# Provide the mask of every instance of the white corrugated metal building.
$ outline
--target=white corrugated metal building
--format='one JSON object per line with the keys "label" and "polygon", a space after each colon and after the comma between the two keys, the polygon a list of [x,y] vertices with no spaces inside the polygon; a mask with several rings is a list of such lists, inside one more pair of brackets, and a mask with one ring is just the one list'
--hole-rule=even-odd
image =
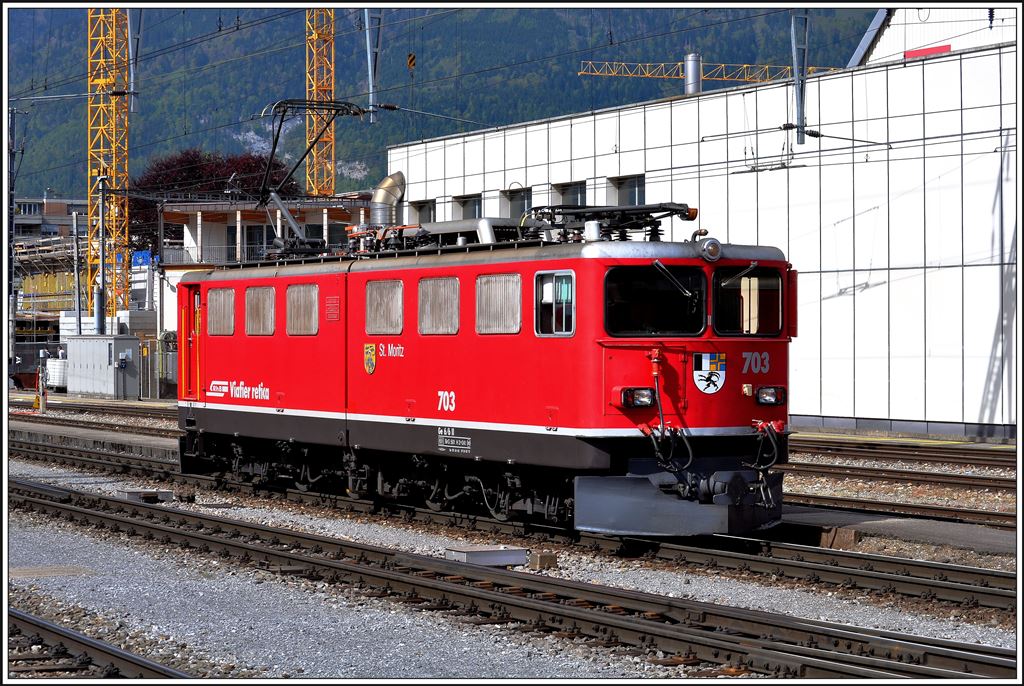
{"label": "white corrugated metal building", "polygon": [[[475,216],[517,216],[523,205],[684,202],[701,208],[696,224],[727,242],[771,244],[782,247],[800,275],[800,334],[791,350],[791,413],[794,425],[960,435],[1015,436],[1017,417],[1017,207],[1016,106],[1018,69],[1016,9],[994,9],[991,20],[987,9],[880,10],[847,70],[806,79],[806,126],[822,135],[797,146],[795,132],[779,128],[795,120],[792,82],[738,87],[399,145],[389,149],[389,173],[403,171],[408,182],[402,205],[406,222],[453,219]],[[668,228],[666,240],[685,240],[697,226],[680,222]]]}

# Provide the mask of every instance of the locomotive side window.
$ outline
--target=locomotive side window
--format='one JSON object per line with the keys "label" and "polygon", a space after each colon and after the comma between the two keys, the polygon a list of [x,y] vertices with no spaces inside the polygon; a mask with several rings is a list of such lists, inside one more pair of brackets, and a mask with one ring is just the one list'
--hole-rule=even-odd
{"label": "locomotive side window", "polygon": [[537,273],[535,280],[535,332],[539,335],[572,336],[574,332],[575,316],[574,289],[574,274],[570,272]]}
{"label": "locomotive side window", "polygon": [[235,290],[231,288],[215,288],[208,291],[208,334],[212,336],[231,336],[234,332],[234,302]]}
{"label": "locomotive side window", "polygon": [[705,281],[702,269],[695,267],[667,266],[675,282],[654,266],[622,266],[609,268],[605,281],[605,330],[612,336],[644,337],[665,336],[692,336],[702,333],[705,321]]}
{"label": "locomotive side window", "polygon": [[476,280],[476,332],[482,334],[518,334],[521,328],[521,278],[519,274],[492,274],[478,276]]}
{"label": "locomotive side window", "polygon": [[717,333],[724,335],[740,335],[771,336],[778,335],[782,329],[781,277],[776,270],[765,268],[736,267],[717,269],[714,278],[714,327]]}
{"label": "locomotive side window", "polygon": [[369,335],[386,335],[401,334],[403,329],[403,282],[399,280],[380,280],[366,282],[366,317],[365,332]]}
{"label": "locomotive side window", "polygon": [[286,330],[288,335],[314,335],[318,334],[319,311],[318,284],[296,284],[287,286],[286,295]]}
{"label": "locomotive side window", "polygon": [[421,279],[418,284],[418,330],[421,335],[457,334],[459,330],[459,282],[457,278],[447,277],[443,278],[429,278]]}
{"label": "locomotive side window", "polygon": [[246,291],[246,334],[254,336],[268,336],[274,334],[275,325],[274,321],[275,313],[275,287],[248,287]]}

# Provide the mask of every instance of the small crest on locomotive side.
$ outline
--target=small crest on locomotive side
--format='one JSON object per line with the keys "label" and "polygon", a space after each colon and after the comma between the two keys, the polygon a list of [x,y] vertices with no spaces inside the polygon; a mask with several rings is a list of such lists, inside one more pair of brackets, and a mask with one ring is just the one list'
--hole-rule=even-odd
{"label": "small crest on locomotive side", "polygon": [[373,374],[376,366],[376,345],[372,343],[364,344],[364,368],[367,374]]}
{"label": "small crest on locomotive side", "polygon": [[726,373],[726,355],[722,353],[695,353],[693,357],[693,379],[698,389],[707,394],[713,394],[719,391],[724,384]]}

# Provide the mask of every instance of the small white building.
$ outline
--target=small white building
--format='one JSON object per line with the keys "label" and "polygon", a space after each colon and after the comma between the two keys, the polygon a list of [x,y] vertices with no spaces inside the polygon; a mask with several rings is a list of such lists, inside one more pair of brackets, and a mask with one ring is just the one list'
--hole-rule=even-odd
{"label": "small white building", "polygon": [[408,143],[389,148],[389,173],[402,171],[408,183],[401,207],[406,222],[518,215],[527,206],[572,203],[597,205],[681,202],[699,207],[697,222],[666,225],[666,240],[685,240],[698,226],[723,241],[780,246],[800,273],[800,334],[792,346],[790,415],[797,426],[1015,437],[1017,417],[1017,182],[1016,134],[1018,66],[1016,9],[995,9],[990,30],[988,10],[881,10],[847,70],[808,77],[806,84],[806,142],[797,145],[792,81],[750,85]]}

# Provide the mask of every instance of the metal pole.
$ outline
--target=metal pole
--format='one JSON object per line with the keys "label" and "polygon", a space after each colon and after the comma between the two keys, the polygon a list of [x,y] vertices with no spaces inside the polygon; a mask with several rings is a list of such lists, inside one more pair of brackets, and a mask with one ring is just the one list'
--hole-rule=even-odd
{"label": "metal pole", "polygon": [[76,327],[76,332],[78,336],[82,335],[81,309],[81,295],[80,274],[79,251],[78,228],[78,212],[72,212],[73,243],[74,269],[75,299]]}
{"label": "metal pole", "polygon": [[99,216],[100,268],[99,299],[94,302],[98,303],[96,310],[96,333],[101,335],[106,333],[106,247],[105,204],[106,184],[107,176],[101,174],[98,178],[99,190]]}
{"label": "metal pole", "polygon": [[[9,368],[13,368],[15,359],[16,329],[16,314],[18,303],[18,290],[15,285],[15,279],[14,275],[16,262],[15,255],[15,201],[16,161],[19,150],[16,140],[16,121],[18,113],[24,113],[13,107],[9,107],[9,158],[8,177],[9,181],[8,214],[9,222],[8,227],[9,241],[8,260],[8,276],[7,291],[9,302],[9,327],[8,346]],[[20,153],[24,153],[23,142]]]}
{"label": "metal pole", "polygon": [[805,144],[805,128],[806,124],[804,108],[808,37],[809,27],[809,19],[805,9],[791,18],[791,39],[793,59],[793,69],[797,138],[797,144]]}

